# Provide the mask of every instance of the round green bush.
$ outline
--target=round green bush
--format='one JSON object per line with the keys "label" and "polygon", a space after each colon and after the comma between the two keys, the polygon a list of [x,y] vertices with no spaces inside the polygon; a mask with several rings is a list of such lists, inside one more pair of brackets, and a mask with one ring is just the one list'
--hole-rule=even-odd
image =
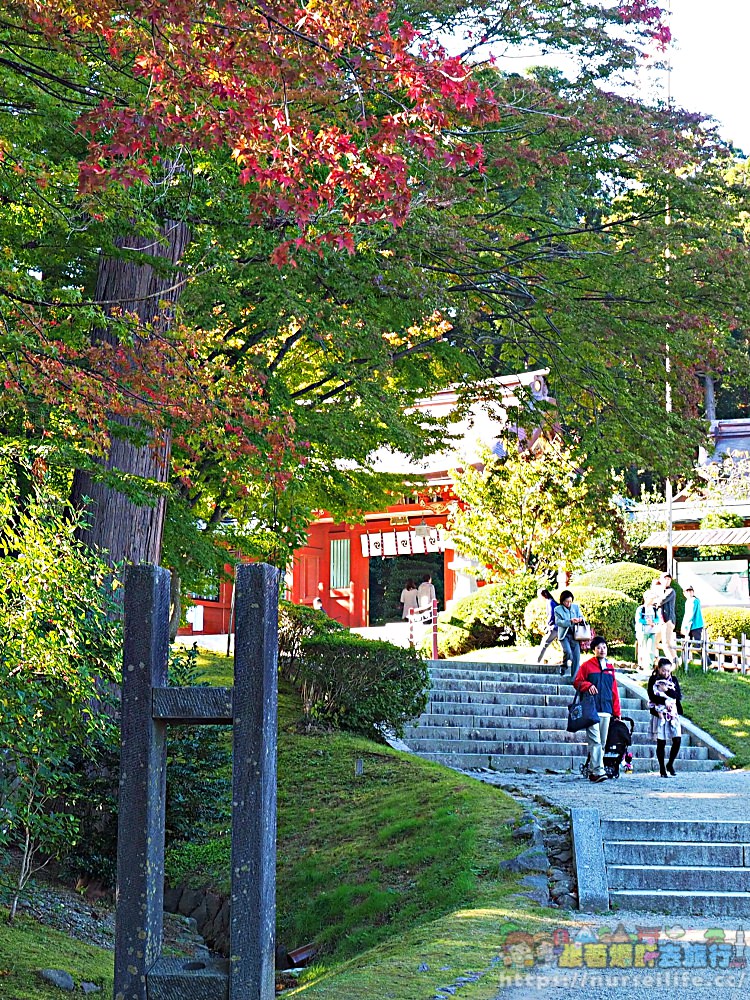
{"label": "round green bush", "polygon": [[[518,639],[527,638],[524,622],[524,611],[531,597],[536,593],[538,582],[535,577],[527,574],[519,574],[501,582],[483,587],[474,593],[457,601],[450,609],[438,614],[438,646],[440,658],[445,658],[499,645],[512,645]],[[431,656],[431,636],[428,632],[421,645],[421,652]]]}
{"label": "round green bush", "polygon": [[743,633],[750,638],[750,609],[739,607],[710,607],[702,609],[704,621],[708,636],[711,640],[720,639],[741,639]]}
{"label": "round green bush", "polygon": [[[641,605],[644,593],[650,589],[654,581],[661,575],[661,571],[639,563],[616,562],[574,577],[570,589],[575,593],[577,587],[583,586],[616,590],[624,593]],[[681,624],[685,603],[682,587],[674,580],[672,585],[676,594],[676,612],[677,628]]]}
{"label": "round green bush", "polygon": [[[575,602],[579,604],[586,619],[596,633],[603,635],[609,644],[629,644],[635,642],[634,619],[638,604],[624,592],[613,589],[572,584],[569,588],[573,593]],[[525,625],[536,638],[542,637],[548,617],[548,606],[546,600],[536,598],[528,604],[525,613]]]}

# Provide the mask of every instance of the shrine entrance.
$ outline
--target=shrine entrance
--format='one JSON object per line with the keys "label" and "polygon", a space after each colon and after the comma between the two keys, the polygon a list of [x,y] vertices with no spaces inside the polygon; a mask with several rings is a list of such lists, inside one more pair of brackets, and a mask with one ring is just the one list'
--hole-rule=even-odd
{"label": "shrine entrance", "polygon": [[418,586],[424,574],[430,574],[436,591],[438,606],[441,611],[445,606],[444,579],[445,558],[443,552],[428,552],[409,555],[387,556],[370,556],[369,561],[369,622],[371,626],[380,626],[390,622],[397,622],[401,620],[402,608],[399,599],[407,580],[412,579]]}

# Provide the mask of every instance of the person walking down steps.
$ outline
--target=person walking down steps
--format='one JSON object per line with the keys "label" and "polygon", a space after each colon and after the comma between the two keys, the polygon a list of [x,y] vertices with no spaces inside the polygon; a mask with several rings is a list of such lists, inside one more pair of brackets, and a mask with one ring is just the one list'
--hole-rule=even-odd
{"label": "person walking down steps", "polygon": [[602,636],[596,636],[592,639],[591,646],[594,656],[581,664],[573,682],[575,688],[582,694],[589,694],[593,696],[600,721],[586,728],[589,757],[589,780],[593,782],[602,782],[608,779],[604,765],[604,753],[611,717],[620,718],[621,712],[620,702],[614,666],[607,659],[607,642]]}
{"label": "person walking down steps", "polygon": [[558,631],[555,622],[555,610],[558,604],[548,589],[544,588],[538,591],[538,597],[547,601],[548,609],[548,617],[545,628],[545,632],[542,638],[539,649],[537,659],[537,663],[542,663],[546,652],[549,647],[558,637]]}
{"label": "person walking down steps", "polygon": [[[679,682],[672,675],[673,663],[666,657],[661,657],[654,668],[648,683],[649,706],[652,717],[651,722],[651,733],[656,739],[656,752],[661,777],[665,778],[676,775],[674,764],[681,746],[681,729],[680,716],[682,712],[681,692]],[[667,741],[672,741],[668,761],[665,766],[665,756]]]}
{"label": "person walking down steps", "polygon": [[570,669],[571,680],[576,677],[580,663],[580,647],[574,636],[574,625],[583,623],[584,619],[578,604],[574,602],[574,594],[570,591],[565,589],[560,595],[560,602],[554,610],[554,619],[558,636],[563,652],[563,664],[560,670],[560,675],[565,675],[567,669]]}

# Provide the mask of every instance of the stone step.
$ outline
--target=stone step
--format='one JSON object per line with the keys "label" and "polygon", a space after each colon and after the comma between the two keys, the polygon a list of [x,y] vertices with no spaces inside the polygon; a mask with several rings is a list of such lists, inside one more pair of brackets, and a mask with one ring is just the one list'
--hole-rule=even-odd
{"label": "stone step", "polygon": [[[524,718],[532,721],[536,719],[561,720],[564,728],[567,722],[567,713],[564,706],[556,705],[529,705],[491,704],[471,702],[429,702],[424,715],[439,716],[446,718],[457,718],[459,726],[466,724],[461,717],[469,715],[478,718],[507,717]],[[626,711],[625,706],[621,706],[623,713],[639,724],[650,724],[650,714],[647,709],[633,708]]]}
{"label": "stone step", "polygon": [[[582,733],[569,733],[564,727],[549,727],[545,724],[547,720],[538,720],[544,724],[527,727],[515,727],[513,717],[506,717],[499,721],[507,723],[490,727],[437,726],[425,723],[420,719],[419,724],[405,727],[404,738],[408,744],[415,740],[431,739],[452,740],[498,740],[527,742],[554,741],[567,743],[572,742],[581,743]],[[633,748],[647,746],[654,744],[647,733],[636,730],[633,735]],[[687,734],[683,737],[681,751],[690,747],[690,737]]]}
{"label": "stone step", "polygon": [[516,673],[521,672],[537,674],[548,674],[555,669],[548,664],[540,664],[514,660],[485,662],[481,661],[451,660],[427,660],[428,670],[454,670],[484,672]]}
{"label": "stone step", "polygon": [[534,685],[547,683],[562,684],[570,685],[569,674],[561,676],[559,668],[545,673],[534,673],[522,671],[515,671],[431,669],[429,673],[434,682],[446,680],[469,681],[477,682],[488,681],[503,683],[521,683]]}
{"label": "stone step", "polygon": [[[480,715],[468,714],[447,715],[440,713],[426,713],[420,716],[414,726],[421,728],[427,726],[438,726],[452,728],[491,728],[550,729],[566,731],[567,715],[559,712],[555,715],[535,717],[520,716],[515,714]],[[649,734],[649,717],[642,720],[635,720],[634,735]],[[690,738],[686,732],[683,736],[683,741]]]}
{"label": "stone step", "polygon": [[600,823],[603,841],[635,841],[675,843],[685,841],[695,843],[731,843],[750,844],[750,821],[707,821],[673,820],[643,821],[631,819],[606,820],[602,819]]}
{"label": "stone step", "polygon": [[[559,740],[539,741],[486,740],[476,739],[437,739],[412,737],[406,741],[412,750],[419,753],[495,754],[571,756],[575,758],[585,758],[588,752],[586,743],[580,741],[567,743]],[[708,753],[706,747],[691,747],[682,752],[676,766],[678,770],[680,762],[691,760],[708,760]],[[655,747],[651,744],[644,744],[633,748],[634,756],[637,760],[655,759]]]}
{"label": "stone step", "polygon": [[[538,771],[552,770],[561,772],[572,771],[576,774],[584,758],[569,755],[539,754],[524,754],[452,753],[444,753],[420,751],[419,756],[447,767],[460,770],[485,770],[512,771],[516,769]],[[679,763],[681,772],[706,771],[714,770],[716,761],[685,759]],[[641,758],[635,761],[636,770],[640,772],[658,772],[658,765],[655,759]],[[628,780],[626,776],[619,780]]]}
{"label": "stone step", "polygon": [[[540,693],[529,693],[498,691],[479,691],[464,689],[449,690],[445,689],[432,689],[429,696],[430,705],[442,704],[449,705],[454,703],[490,705],[488,704],[556,706],[567,706],[573,699],[572,689],[568,694]],[[643,705],[640,699],[621,697],[620,701],[622,713],[629,714],[629,710],[641,709]]]}
{"label": "stone step", "polygon": [[520,694],[536,696],[563,694],[572,698],[575,692],[571,684],[563,682],[559,677],[556,681],[550,679],[536,683],[524,683],[512,680],[493,680],[489,679],[475,680],[471,679],[467,680],[448,678],[433,678],[432,690]]}
{"label": "stone step", "polygon": [[610,904],[621,909],[646,911],[682,915],[687,914],[711,916],[725,916],[735,918],[750,918],[750,892],[739,891],[716,893],[705,891],[648,891],[637,889],[621,889],[610,892]]}
{"label": "stone step", "polygon": [[609,865],[651,865],[655,866],[680,864],[690,866],[700,865],[725,867],[750,867],[750,844],[721,844],[701,842],[650,842],[626,840],[627,841],[604,841],[605,862]]}
{"label": "stone step", "polygon": [[676,866],[668,865],[645,866],[641,865],[607,865],[607,877],[610,890],[618,890],[622,889],[654,891],[691,891],[723,893],[728,892],[750,893],[750,868],[707,866],[689,866],[681,864]]}

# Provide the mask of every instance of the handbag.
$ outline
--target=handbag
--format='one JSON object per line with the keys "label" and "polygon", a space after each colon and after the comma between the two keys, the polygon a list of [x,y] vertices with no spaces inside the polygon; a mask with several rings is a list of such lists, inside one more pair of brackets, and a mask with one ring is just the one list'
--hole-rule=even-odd
{"label": "handbag", "polygon": [[593,635],[591,627],[584,621],[580,623],[573,625],[573,637],[575,641],[589,641],[592,639]]}
{"label": "handbag", "polygon": [[568,706],[568,712],[567,731],[574,733],[600,722],[593,695],[576,693],[574,699]]}

